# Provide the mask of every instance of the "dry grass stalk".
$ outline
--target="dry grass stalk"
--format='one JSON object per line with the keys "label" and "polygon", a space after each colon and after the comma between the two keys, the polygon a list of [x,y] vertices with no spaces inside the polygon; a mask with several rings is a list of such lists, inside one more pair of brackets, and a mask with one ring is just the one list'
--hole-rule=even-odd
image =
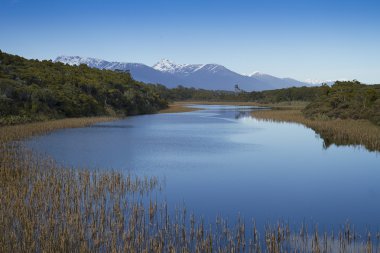
{"label": "dry grass stalk", "polygon": [[300,233],[292,232],[287,223],[279,223],[274,226],[268,225],[264,231],[264,240],[260,239],[259,231],[253,222],[252,229],[247,229],[243,218],[239,217],[232,226],[228,225],[228,221],[218,216],[214,224],[207,224],[201,219],[192,214],[188,215],[185,208],[173,213],[169,211],[166,202],[157,203],[155,191],[160,187],[157,178],[141,178],[110,171],[101,172],[82,169],[73,169],[60,167],[52,160],[35,154],[15,141],[11,146],[9,141],[20,140],[31,135],[44,133],[64,127],[88,125],[89,120],[79,120],[48,123],[50,122],[6,128],[6,132],[1,132],[0,181],[0,252],[271,252],[380,252],[378,232],[376,238],[369,233],[361,241],[349,225],[342,227],[336,239],[333,232],[329,238],[325,232],[322,237],[316,227],[311,235],[303,225]]}
{"label": "dry grass stalk", "polygon": [[188,112],[200,110],[202,109],[189,107],[186,105],[190,103],[171,103],[173,104],[169,104],[169,107],[165,109],[159,111],[159,113],[173,113]]}

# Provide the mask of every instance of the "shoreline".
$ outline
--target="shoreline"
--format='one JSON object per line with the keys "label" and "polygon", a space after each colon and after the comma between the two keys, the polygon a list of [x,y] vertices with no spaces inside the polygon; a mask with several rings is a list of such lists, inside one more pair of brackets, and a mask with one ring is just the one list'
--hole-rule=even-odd
{"label": "shoreline", "polygon": [[299,109],[295,110],[275,110],[255,111],[250,114],[257,119],[267,121],[282,122],[302,124],[316,132],[324,141],[325,148],[333,144],[339,146],[343,145],[354,146],[359,145],[364,146],[367,150],[372,151],[380,152],[380,128],[367,120],[337,119],[331,119],[327,120],[317,119],[314,120],[306,118]]}
{"label": "shoreline", "polygon": [[[279,221],[272,226],[256,228],[256,224],[238,220],[233,225],[227,225],[228,218],[222,223],[223,229],[231,238],[223,237],[220,231],[211,230],[211,226],[217,226],[219,223],[203,223],[203,219],[198,216],[188,215],[192,225],[179,221],[168,215],[166,203],[151,200],[148,207],[132,200],[132,196],[155,196],[154,190],[160,189],[160,182],[155,178],[140,178],[129,175],[125,177],[120,173],[109,171],[104,172],[92,171],[81,168],[75,169],[59,166],[52,160],[43,156],[37,156],[17,143],[13,146],[6,143],[65,128],[85,127],[96,123],[117,120],[113,117],[96,117],[92,118],[72,118],[10,126],[0,128],[0,150],[4,151],[0,157],[0,180],[3,191],[0,212],[2,216],[0,248],[5,252],[44,251],[75,251],[79,247],[84,251],[117,251],[122,248],[137,252],[155,240],[156,245],[163,245],[157,252],[168,251],[172,249],[186,249],[190,252],[201,244],[203,251],[212,252],[216,247],[225,252],[238,251],[247,252],[233,246],[237,239],[243,244],[255,241],[250,247],[255,248],[258,253],[274,247],[279,248],[284,244],[293,243],[294,250],[311,249],[309,236],[313,238],[314,247],[337,247],[337,250],[355,246],[350,239],[329,237],[323,241],[319,236],[317,224],[306,235],[298,231],[304,225],[292,225]],[[153,227],[157,227],[157,234],[162,234],[162,237],[148,234],[141,237],[141,241],[127,238],[136,238],[130,231],[147,231]],[[358,247],[363,251],[377,247],[370,238],[364,237]],[[246,226],[252,226],[253,234],[245,234]],[[340,233],[351,230],[351,225],[346,225]],[[191,233],[208,235],[199,237],[191,237]],[[287,237],[285,237],[277,231],[287,231]],[[181,228],[183,238],[178,234],[177,227]],[[114,241],[120,241],[120,245],[114,245]],[[161,218],[168,217],[169,223]],[[260,236],[268,239],[261,241]],[[148,216],[150,223],[145,223]],[[147,251],[155,251],[148,247]],[[103,222],[110,219],[113,222]],[[85,208],[76,208],[81,205]]]}
{"label": "shoreline", "polygon": [[24,139],[30,137],[37,135],[46,134],[56,130],[68,128],[73,128],[84,127],[103,122],[107,122],[120,119],[116,117],[82,117],[80,118],[69,118],[54,120],[44,121],[29,123],[15,125],[3,126],[0,127],[0,143],[6,143],[14,141],[19,141]]}
{"label": "shoreline", "polygon": [[190,100],[188,101],[182,101],[176,102],[174,103],[183,104],[194,104],[215,105],[226,105],[247,106],[254,106],[269,107],[275,109],[302,109],[308,104],[310,104],[308,102],[298,101],[285,102],[273,103],[266,103],[250,102],[230,101],[194,101]]}
{"label": "shoreline", "polygon": [[185,106],[192,103],[184,102],[174,102],[170,104],[169,103],[169,107],[165,109],[163,109],[158,112],[159,114],[170,113],[176,113],[189,112],[201,110],[203,109],[199,108],[193,108]]}
{"label": "shoreline", "polygon": [[172,103],[170,103],[168,108],[159,111],[158,113],[176,113],[189,112],[203,110],[205,109],[200,108],[196,108],[188,107],[186,106],[190,104],[199,105],[225,105],[246,106],[257,106],[270,107],[267,105],[261,104],[254,102],[218,102],[212,101],[214,102],[206,101],[177,101]]}
{"label": "shoreline", "polygon": [[324,140],[324,144],[326,148],[334,144],[338,146],[362,146],[371,151],[380,152],[380,128],[367,120],[337,119],[329,119],[325,120],[319,119],[309,119],[304,116],[301,111],[308,103],[296,101],[291,102],[272,104],[264,104],[253,102],[236,102],[228,101],[224,102],[208,101],[182,101],[172,103],[169,108],[159,112],[160,113],[175,113],[195,111],[203,109],[186,107],[187,104],[223,105],[250,106],[260,106],[269,108],[272,110],[266,110],[254,111],[251,115],[259,120],[294,123],[301,124],[314,131]]}

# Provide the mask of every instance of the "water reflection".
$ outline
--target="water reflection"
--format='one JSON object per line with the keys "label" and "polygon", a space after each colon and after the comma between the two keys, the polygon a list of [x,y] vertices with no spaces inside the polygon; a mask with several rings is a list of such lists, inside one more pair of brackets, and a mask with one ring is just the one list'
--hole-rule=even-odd
{"label": "water reflection", "polygon": [[92,125],[88,127],[90,128],[131,128],[134,126],[130,125],[116,125],[96,124],[97,125]]}
{"label": "water reflection", "polygon": [[67,129],[33,139],[29,143],[33,148],[53,156],[57,161],[70,166],[81,166],[116,169],[135,172],[140,175],[156,176],[166,179],[165,198],[172,206],[185,203],[188,211],[212,220],[218,215],[233,218],[239,213],[245,218],[254,217],[258,225],[281,218],[298,224],[305,219],[316,221],[322,226],[337,226],[349,220],[359,228],[367,225],[380,226],[380,189],[377,184],[380,180],[380,157],[363,149],[332,146],[327,150],[322,148],[323,140],[316,138],[312,130],[296,124],[259,121],[249,116],[251,111],[261,108],[251,107],[192,105],[206,110],[175,114],[142,115],[100,125],[112,127],[98,127],[75,129]]}

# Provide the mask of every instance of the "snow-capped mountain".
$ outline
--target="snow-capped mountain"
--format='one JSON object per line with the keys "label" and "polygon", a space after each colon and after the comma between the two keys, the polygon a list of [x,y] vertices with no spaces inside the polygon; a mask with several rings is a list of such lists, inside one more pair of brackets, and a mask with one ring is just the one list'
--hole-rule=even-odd
{"label": "snow-capped mountain", "polygon": [[153,64],[153,68],[157,70],[162,72],[166,72],[174,74],[179,74],[177,73],[186,74],[190,74],[198,70],[204,66],[205,65],[199,64],[176,64],[172,62],[167,59],[164,59],[162,60],[154,65]]}
{"label": "snow-capped mountain", "polygon": [[172,74],[159,71],[151,67],[144,64],[136,63],[111,62],[94,58],[83,57],[75,56],[60,56],[55,59],[56,62],[60,62],[71,65],[76,65],[85,64],[89,66],[89,67],[102,69],[113,70],[129,71],[135,80],[147,83],[158,83],[163,84],[169,87],[176,87],[180,81],[175,78]]}
{"label": "snow-capped mountain", "polygon": [[217,90],[233,90],[236,83],[240,88],[246,91],[276,89],[297,86],[310,86],[310,83],[298,81],[290,78],[281,78],[258,72],[248,75],[242,75],[228,69],[221,65],[215,64],[177,64],[172,62],[167,59],[163,59],[151,67],[140,63],[134,63],[112,62],[99,59],[75,56],[60,56],[55,59],[56,62],[60,62],[71,65],[87,64],[90,67],[102,69],[129,71],[135,80],[150,83],[159,83],[171,88],[180,85],[190,87]]}
{"label": "snow-capped mountain", "polygon": [[178,75],[179,74],[189,75],[194,73],[197,71],[204,70],[208,71],[212,73],[216,73],[220,71],[226,70],[226,68],[220,65],[214,64],[178,64],[174,63],[167,59],[163,59],[154,65],[153,64],[153,68],[157,70],[162,72],[166,72]]}

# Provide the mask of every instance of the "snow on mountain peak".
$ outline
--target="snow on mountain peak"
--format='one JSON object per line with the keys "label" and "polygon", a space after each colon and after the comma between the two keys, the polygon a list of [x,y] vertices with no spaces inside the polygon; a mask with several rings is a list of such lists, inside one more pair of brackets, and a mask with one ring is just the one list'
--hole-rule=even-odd
{"label": "snow on mountain peak", "polygon": [[76,65],[85,64],[93,68],[113,70],[120,70],[130,72],[133,78],[140,81],[150,83],[160,83],[170,87],[174,87],[180,83],[188,87],[204,88],[208,89],[231,90],[234,84],[238,83],[244,90],[260,90],[298,86],[307,86],[311,83],[317,83],[317,80],[308,80],[308,83],[286,78],[280,78],[257,71],[250,74],[242,75],[230,70],[223,66],[218,64],[178,64],[164,58],[151,67],[145,65],[140,63],[135,63],[108,61],[94,58],[75,56],[69,56],[61,55],[55,59],[55,62],[60,62],[71,65]]}
{"label": "snow on mountain peak", "polygon": [[177,64],[167,59],[162,59],[162,60],[158,62],[154,65],[153,64],[153,68],[159,71],[168,72],[174,72],[183,66],[184,65]]}
{"label": "snow on mountain peak", "polygon": [[249,75],[250,77],[255,76],[262,76],[267,74],[257,71],[256,71],[254,72]]}
{"label": "snow on mountain peak", "polygon": [[63,56],[58,56],[55,60],[55,62],[62,62],[66,64],[73,65],[78,65],[82,63],[84,61],[82,57],[76,56],[69,56],[61,55]]}
{"label": "snow on mountain peak", "polygon": [[157,63],[153,66],[154,69],[163,72],[168,72],[174,74],[181,74],[188,75],[206,66],[205,64],[177,64],[167,59],[163,59]]}
{"label": "snow on mountain peak", "polygon": [[61,62],[65,64],[74,65],[86,64],[88,66],[94,68],[113,70],[128,70],[132,67],[131,66],[137,67],[141,67],[144,65],[137,63],[113,62],[112,62],[95,58],[84,57],[76,56],[63,56],[56,57],[55,62]]}
{"label": "snow on mountain peak", "polygon": [[103,60],[94,58],[83,57],[77,56],[69,56],[61,55],[63,56],[58,56],[55,60],[55,62],[60,62],[71,65],[78,65],[83,64],[90,65],[99,64],[106,61]]}

